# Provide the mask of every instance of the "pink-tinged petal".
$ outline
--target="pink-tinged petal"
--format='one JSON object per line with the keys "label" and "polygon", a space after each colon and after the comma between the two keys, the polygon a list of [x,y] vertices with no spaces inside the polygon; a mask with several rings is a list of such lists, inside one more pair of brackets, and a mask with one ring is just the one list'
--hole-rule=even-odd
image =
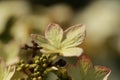
{"label": "pink-tinged petal", "polygon": [[102,78],[103,80],[107,80],[108,76],[110,75],[111,71],[110,69],[104,66],[94,66],[95,70],[95,72],[97,75],[95,76],[98,76]]}
{"label": "pink-tinged petal", "polygon": [[82,54],[79,58],[77,64],[76,62],[76,67],[80,68],[79,69],[80,72],[81,70],[81,74],[85,76],[87,75],[89,76],[86,76],[89,78],[93,76],[94,75],[90,75],[90,77],[88,74],[92,72],[93,70],[93,65],[91,60],[90,57],[85,54]]}
{"label": "pink-tinged petal", "polygon": [[82,54],[83,50],[82,48],[74,47],[72,48],[66,48],[61,50],[61,54],[64,56],[68,57],[75,56],[80,56]]}
{"label": "pink-tinged petal", "polygon": [[[78,58],[78,62],[74,65],[75,64],[68,64],[66,68],[69,75],[73,80],[91,80],[95,80],[92,78],[92,79],[90,78],[93,77],[92,72],[95,72],[93,70],[93,66],[91,61],[89,57],[87,55],[83,54]],[[89,74],[90,74],[90,75],[89,76]]]}
{"label": "pink-tinged petal", "polygon": [[54,46],[59,48],[60,46],[61,41],[63,37],[63,31],[61,27],[57,24],[52,24],[54,23],[50,24],[49,24],[45,32],[45,37],[50,43],[50,44],[54,45]]}
{"label": "pink-tinged petal", "polygon": [[75,65],[73,64],[66,65],[68,66],[66,68],[69,75],[73,80],[107,80],[108,76],[110,75],[111,71],[109,68],[102,66],[94,66],[94,68],[90,59],[87,55],[83,54],[79,57],[79,58],[77,63]]}
{"label": "pink-tinged petal", "polygon": [[64,47],[70,47],[77,46],[82,43],[85,38],[85,25],[79,24],[74,26],[73,26],[67,29],[64,33],[64,40],[62,44]]}
{"label": "pink-tinged petal", "polygon": [[81,64],[81,66],[85,66],[90,68],[89,69],[92,67],[93,67],[92,61],[91,60],[89,56],[85,54],[81,54],[83,55],[79,56],[78,62],[75,64],[78,64],[76,65]]}
{"label": "pink-tinged petal", "polygon": [[104,78],[103,80],[108,80],[109,74],[110,76],[111,70]]}

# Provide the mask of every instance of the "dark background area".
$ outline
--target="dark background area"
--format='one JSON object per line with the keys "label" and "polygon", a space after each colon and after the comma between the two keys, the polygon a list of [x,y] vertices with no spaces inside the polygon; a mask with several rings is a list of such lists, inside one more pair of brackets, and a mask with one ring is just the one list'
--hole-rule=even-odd
{"label": "dark background area", "polygon": [[29,2],[33,5],[31,6],[38,5],[51,6],[51,5],[59,3],[64,3],[70,6],[75,10],[79,9],[83,9],[84,8],[92,2],[94,0],[30,0]]}

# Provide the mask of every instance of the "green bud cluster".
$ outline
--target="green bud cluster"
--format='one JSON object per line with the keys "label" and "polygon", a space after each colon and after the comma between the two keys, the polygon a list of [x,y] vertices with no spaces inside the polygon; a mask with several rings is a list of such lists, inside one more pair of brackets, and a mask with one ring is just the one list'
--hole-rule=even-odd
{"label": "green bud cluster", "polygon": [[49,55],[45,55],[40,52],[40,54],[41,55],[37,56],[37,51],[43,48],[39,47],[37,43],[33,41],[32,42],[33,46],[26,45],[21,49],[28,50],[26,49],[31,49],[32,51],[32,53],[30,59],[29,58],[28,62],[24,61],[25,60],[20,60],[16,65],[16,71],[23,72],[27,75],[27,78],[20,78],[17,80],[46,80],[47,78],[48,73],[52,72],[56,74],[58,77],[58,79],[56,80],[71,80],[67,75],[66,69],[64,67],[66,63],[65,61],[61,59],[57,61],[56,61],[59,56],[57,53],[53,55],[47,54]]}
{"label": "green bud cluster", "polygon": [[[42,54],[41,56],[36,56],[31,59],[30,62],[25,62],[24,60],[20,60],[18,64],[17,62],[17,65],[16,70],[19,71],[23,72],[28,76],[27,79],[21,78],[23,79],[17,79],[20,80],[46,80],[47,76],[48,73],[51,72],[55,73],[59,78],[58,80],[72,80],[68,77],[66,69],[62,66],[59,66],[59,64],[52,64],[51,60],[49,59],[51,59],[50,56],[47,56]],[[60,60],[59,62],[61,63],[64,62]]]}
{"label": "green bud cluster", "polygon": [[24,60],[20,60],[18,64],[17,62],[17,66],[16,69],[17,71],[21,71],[25,73],[27,76],[28,74],[28,79],[31,80],[45,80],[45,77],[46,79],[48,72],[51,70],[48,71],[49,68],[53,66],[51,64],[50,66],[49,58],[47,56],[43,55],[41,56],[36,56],[32,58],[31,63],[25,63]]}

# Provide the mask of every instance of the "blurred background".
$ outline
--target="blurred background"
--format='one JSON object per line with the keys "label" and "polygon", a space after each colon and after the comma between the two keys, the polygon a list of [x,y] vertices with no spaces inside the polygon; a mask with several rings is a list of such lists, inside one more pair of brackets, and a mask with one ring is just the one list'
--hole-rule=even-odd
{"label": "blurred background", "polygon": [[85,48],[84,49],[84,52],[90,56],[94,64],[99,65],[104,65],[110,68],[111,68],[112,72],[109,78],[109,80],[120,80],[120,0],[10,0],[0,0],[0,56],[6,60],[7,65],[12,64],[18,61],[19,60],[19,56],[18,56],[21,50],[21,47],[25,44],[30,44],[30,34],[32,33],[43,34],[46,27],[49,23],[58,23],[62,28],[66,29],[66,28],[76,24],[82,23],[86,25],[87,31],[86,39],[85,40],[81,47]]}

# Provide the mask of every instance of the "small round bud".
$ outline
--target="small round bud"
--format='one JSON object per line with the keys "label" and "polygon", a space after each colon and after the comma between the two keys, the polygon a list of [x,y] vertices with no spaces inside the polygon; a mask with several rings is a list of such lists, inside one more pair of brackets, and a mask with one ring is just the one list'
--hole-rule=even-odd
{"label": "small round bud", "polygon": [[28,68],[34,68],[38,65],[36,64],[32,64],[28,66],[30,67]]}
{"label": "small round bud", "polygon": [[43,74],[45,75],[49,72],[46,71],[44,71]]}
{"label": "small round bud", "polygon": [[37,78],[33,78],[32,80],[37,80]]}
{"label": "small round bud", "polygon": [[38,64],[39,62],[39,60],[35,60],[35,63]]}
{"label": "small round bud", "polygon": [[41,62],[43,58],[41,57],[39,59]]}
{"label": "small round bud", "polygon": [[25,67],[28,68],[29,66],[29,64],[26,64]]}
{"label": "small round bud", "polygon": [[47,68],[47,63],[46,65],[45,63],[41,66],[45,68],[46,66]]}
{"label": "small round bud", "polygon": [[22,64],[19,66],[23,68],[25,65],[26,64]]}
{"label": "small round bud", "polygon": [[47,62],[47,59],[45,59],[41,60],[45,63]]}
{"label": "small round bud", "polygon": [[34,73],[34,77],[37,77],[39,75],[36,73]]}
{"label": "small round bud", "polygon": [[20,71],[23,69],[20,67],[19,67],[15,70]]}
{"label": "small round bud", "polygon": [[39,75],[38,80],[42,80],[42,77],[40,76]]}
{"label": "small round bud", "polygon": [[34,68],[34,72],[36,72],[38,69],[39,68]]}
{"label": "small round bud", "polygon": [[40,75],[40,72],[36,72],[37,75]]}
{"label": "small round bud", "polygon": [[20,60],[20,63],[24,63],[24,60]]}
{"label": "small round bud", "polygon": [[35,56],[34,59],[34,60],[38,60],[39,58],[39,56]]}

